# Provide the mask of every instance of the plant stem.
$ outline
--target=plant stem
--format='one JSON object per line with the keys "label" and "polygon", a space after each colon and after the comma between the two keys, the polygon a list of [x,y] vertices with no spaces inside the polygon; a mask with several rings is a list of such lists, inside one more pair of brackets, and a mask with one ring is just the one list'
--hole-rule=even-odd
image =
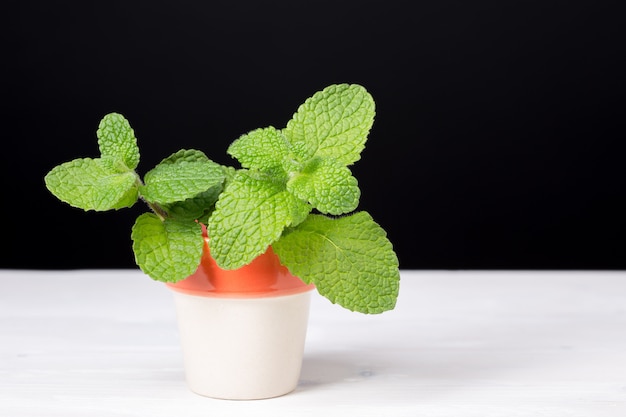
{"label": "plant stem", "polygon": [[[161,221],[165,221],[168,216],[167,212],[159,205],[157,203],[153,203],[146,200],[143,195],[139,194],[139,197],[150,209]],[[139,187],[144,185],[143,182],[137,173],[135,173],[136,177],[136,182]]]}
{"label": "plant stem", "polygon": [[140,199],[150,208],[153,213],[159,217],[161,221],[164,221],[168,216],[167,212],[160,206],[158,204],[149,202],[142,196],[140,196]]}

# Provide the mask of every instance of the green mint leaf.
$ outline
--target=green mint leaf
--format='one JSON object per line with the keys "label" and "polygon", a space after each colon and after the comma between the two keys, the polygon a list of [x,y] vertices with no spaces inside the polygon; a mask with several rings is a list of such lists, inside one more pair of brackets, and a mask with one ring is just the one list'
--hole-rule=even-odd
{"label": "green mint leaf", "polygon": [[151,213],[144,213],[137,218],[132,230],[133,249],[136,262],[140,267],[142,271],[155,280],[166,282],[176,282],[186,278],[197,270],[202,255],[204,243],[200,224],[192,221],[183,222],[167,218],[163,222],[155,215]]}
{"label": "green mint leaf", "polygon": [[145,185],[139,188],[141,195],[148,201],[163,204],[168,204],[193,198],[215,186],[221,185],[225,177],[222,167],[206,158],[202,158],[198,152],[180,151],[165,159],[144,176]]}
{"label": "green mint leaf", "polygon": [[204,152],[198,150],[192,149],[182,149],[162,160],[159,164],[174,164],[182,162],[180,161],[195,162],[203,162],[210,161]]}
{"label": "green mint leaf", "polygon": [[115,113],[109,113],[101,121],[97,133],[98,141],[100,152],[103,157],[110,157],[115,160],[121,160],[128,169],[133,170],[138,166],[140,156],[134,132],[129,123],[121,114]]}
{"label": "green mint leaf", "polygon": [[138,199],[137,177],[134,171],[121,172],[113,168],[110,158],[95,159],[87,158],[81,158],[55,166],[45,177],[45,184],[49,191],[59,199],[75,207],[85,210],[91,210],[102,211],[132,206]]}
{"label": "green mint leaf", "polygon": [[240,170],[220,196],[208,225],[209,244],[212,256],[223,269],[233,269],[246,265],[259,255],[265,252],[268,246],[278,239],[285,227],[302,221],[311,210],[310,206],[287,191],[283,183],[273,181],[271,177]]}
{"label": "green mint leaf", "polygon": [[330,300],[350,310],[364,313],[377,314],[394,308],[399,290],[399,278],[398,259],[384,230],[365,212],[359,212],[352,215],[335,219],[312,214],[297,227],[288,231],[271,246],[282,262],[292,273],[307,283],[314,283],[319,293]]}
{"label": "green mint leaf", "polygon": [[233,167],[229,166],[221,166],[222,170],[224,174],[225,178],[223,185],[224,189],[225,188],[232,182],[236,175],[238,171],[238,170]]}
{"label": "green mint leaf", "polygon": [[235,175],[236,169],[232,167],[225,166],[221,166],[225,179],[222,184],[212,187],[208,190],[199,194],[192,198],[182,201],[161,205],[168,213],[168,215],[178,220],[196,220],[204,224],[208,224],[208,220],[214,210],[216,201],[217,201],[222,190],[231,182]]}
{"label": "green mint leaf", "polygon": [[280,131],[272,127],[268,127],[254,130],[234,141],[228,148],[228,153],[239,161],[244,168],[253,168],[261,170],[266,169],[271,169],[280,166],[282,161],[290,152],[289,143]]}
{"label": "green mint leaf", "polygon": [[332,157],[344,165],[349,165],[360,159],[360,154],[364,147],[375,116],[375,106],[373,98],[361,85],[340,84],[330,86],[321,91],[316,93],[302,104],[287,125],[283,132],[302,161],[306,161],[315,156]]}
{"label": "green mint leaf", "polygon": [[353,177],[350,170],[346,167],[337,163],[332,159],[323,159],[318,157],[312,159],[302,171],[292,176],[287,184],[287,189],[301,199],[307,201],[320,212],[335,215],[345,214],[356,209],[359,203],[360,193],[357,180]]}
{"label": "green mint leaf", "polygon": [[162,206],[172,218],[179,220],[197,220],[206,224],[208,216],[209,216],[222,190],[222,185],[217,185],[204,192],[203,192],[192,198],[182,201],[164,205]]}

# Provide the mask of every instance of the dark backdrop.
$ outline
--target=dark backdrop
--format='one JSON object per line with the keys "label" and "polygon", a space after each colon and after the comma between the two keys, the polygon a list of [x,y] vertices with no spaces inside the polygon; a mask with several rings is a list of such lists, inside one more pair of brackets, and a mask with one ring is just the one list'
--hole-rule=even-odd
{"label": "dark backdrop", "polygon": [[139,170],[142,174],[179,147],[202,149],[217,162],[232,163],[225,153],[228,144],[242,133],[261,126],[283,127],[302,100],[331,83],[360,83],[370,91],[377,103],[377,117],[365,151],[353,169],[362,189],[361,209],[367,210],[386,229],[397,250],[402,268],[463,269],[624,269],[626,265],[625,78],[624,15],[606,3],[594,1],[326,1],[111,1],[57,2],[24,0],[3,5],[2,209],[2,268],[35,268],[134,267],[129,230],[142,205],[114,213],[84,213],[57,201],[44,187],[43,177],[54,165],[78,157],[98,155],[95,132],[101,116],[115,110],[131,120],[143,152]]}

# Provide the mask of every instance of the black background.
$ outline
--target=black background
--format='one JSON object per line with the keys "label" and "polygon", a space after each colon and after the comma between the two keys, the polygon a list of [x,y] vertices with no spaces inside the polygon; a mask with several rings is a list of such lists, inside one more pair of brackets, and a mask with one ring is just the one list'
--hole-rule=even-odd
{"label": "black background", "polygon": [[377,117],[361,160],[352,167],[362,189],[361,209],[369,211],[388,232],[404,269],[626,269],[625,69],[624,14],[608,3],[559,1],[332,1],[59,2],[31,1],[8,2],[3,7],[2,209],[2,268],[63,268],[134,267],[129,228],[144,206],[108,213],[82,212],[57,201],[44,187],[43,176],[56,164],[79,157],[97,156],[96,129],[101,116],[114,110],[127,116],[135,130],[142,153],[139,170],[142,174],[180,147],[201,149],[217,162],[234,164],[225,152],[230,142],[251,129],[268,126],[283,127],[303,100],[331,83],[360,83],[368,89],[377,103]]}

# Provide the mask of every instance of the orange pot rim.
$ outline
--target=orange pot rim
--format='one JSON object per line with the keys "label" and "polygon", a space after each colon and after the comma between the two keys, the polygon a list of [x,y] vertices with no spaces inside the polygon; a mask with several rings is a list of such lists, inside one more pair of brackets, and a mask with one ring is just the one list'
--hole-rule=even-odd
{"label": "orange pot rim", "polygon": [[314,290],[316,285],[312,284],[305,284],[299,287],[261,291],[237,292],[215,291],[203,291],[177,287],[175,283],[166,283],[166,286],[171,290],[189,295],[212,298],[232,298],[239,299],[262,298],[269,298],[293,295]]}
{"label": "orange pot rim", "polygon": [[183,280],[176,283],[166,283],[167,287],[174,291],[197,296],[223,298],[255,298],[274,297],[291,295],[309,291],[315,289],[314,284],[307,284],[297,277],[291,274],[285,266],[281,265],[278,257],[270,246],[265,252],[257,257],[249,264],[234,270],[225,270],[219,267],[211,255],[208,244],[209,239],[205,236],[205,240],[202,259],[195,273]]}

